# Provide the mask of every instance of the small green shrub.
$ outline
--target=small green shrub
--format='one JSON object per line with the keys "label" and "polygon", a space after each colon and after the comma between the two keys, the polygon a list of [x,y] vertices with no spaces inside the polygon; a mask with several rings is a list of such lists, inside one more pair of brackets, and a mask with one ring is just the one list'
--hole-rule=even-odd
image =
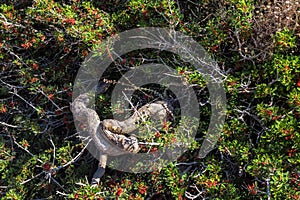
{"label": "small green shrub", "polygon": [[[39,199],[43,198],[100,199],[287,199],[299,199],[300,195],[299,141],[300,94],[299,27],[299,2],[295,0],[279,2],[244,0],[217,1],[213,0],[161,1],[134,0],[130,1],[110,0],[106,1],[50,0],[38,0],[36,1],[6,1],[0,5],[0,186],[0,195],[2,199]],[[215,149],[204,159],[197,158],[199,149],[207,131],[210,116],[209,95],[204,79],[187,63],[182,62],[178,56],[165,52],[152,51],[148,49],[134,52],[124,55],[112,65],[105,75],[114,81],[122,76],[118,66],[123,66],[126,70],[147,63],[147,59],[167,64],[177,70],[179,75],[193,85],[201,105],[199,127],[196,138],[190,149],[175,161],[166,166],[149,173],[139,174],[127,173],[108,168],[98,187],[93,188],[88,184],[97,166],[97,160],[92,158],[79,138],[73,123],[73,118],[69,108],[72,96],[72,85],[81,63],[91,51],[97,49],[103,40],[117,33],[133,28],[150,26],[173,28],[193,37],[216,59],[223,73],[227,102],[226,121]],[[111,117],[113,111],[122,109],[122,105],[109,105],[111,87],[108,92],[96,97],[96,109],[103,119]],[[172,124],[167,124],[169,129],[163,133],[151,133],[146,140],[162,143],[173,142],[174,137]],[[149,96],[155,98],[163,96],[165,89],[160,88],[145,96],[142,89],[133,96],[133,102],[140,105],[146,103]],[[155,147],[145,147],[144,152],[156,151]],[[185,122],[186,128],[194,128]]]}

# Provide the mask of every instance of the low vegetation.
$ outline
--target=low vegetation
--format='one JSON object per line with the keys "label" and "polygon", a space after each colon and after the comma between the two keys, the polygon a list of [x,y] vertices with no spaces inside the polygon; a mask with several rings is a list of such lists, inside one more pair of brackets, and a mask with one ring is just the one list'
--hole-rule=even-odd
{"label": "low vegetation", "polygon": [[[61,199],[65,198],[78,199],[253,199],[300,199],[300,147],[300,27],[299,23],[300,8],[298,0],[283,1],[245,0],[190,0],[186,1],[110,0],[105,1],[81,0],[25,0],[21,1],[2,1],[0,8],[0,183],[0,195],[2,199]],[[73,84],[78,70],[89,53],[98,48],[103,40],[120,32],[139,27],[162,27],[174,29],[192,37],[216,60],[224,76],[224,85],[227,101],[226,121],[215,149],[201,160],[197,156],[209,124],[210,109],[206,85],[201,76],[187,63],[181,61],[173,54],[151,50],[127,53],[117,60],[103,78],[113,81],[120,79],[120,66],[127,71],[131,68],[152,61],[165,63],[177,70],[189,83],[194,84],[201,104],[200,126],[196,138],[190,149],[179,158],[162,169],[155,169],[149,173],[136,174],[123,172],[108,168],[98,187],[90,187],[90,180],[97,167],[97,160],[91,156],[80,139],[70,110]],[[97,112],[102,118],[111,118],[112,111],[116,106],[110,106],[110,90],[96,97]],[[132,103],[145,103],[147,98],[163,91],[155,85],[156,93],[152,91],[146,94],[137,92]],[[153,133],[150,137],[158,142],[172,140],[172,134]],[[170,124],[165,124],[165,129],[172,128]],[[156,150],[145,147],[144,151]]]}

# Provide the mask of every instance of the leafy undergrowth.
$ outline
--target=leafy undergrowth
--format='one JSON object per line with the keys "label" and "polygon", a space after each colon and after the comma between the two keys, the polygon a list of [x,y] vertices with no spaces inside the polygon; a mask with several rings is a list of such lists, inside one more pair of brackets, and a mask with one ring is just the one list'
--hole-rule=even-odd
{"label": "leafy undergrowth", "polygon": [[[8,1],[0,5],[0,159],[0,196],[4,199],[38,199],[42,198],[103,199],[265,199],[300,199],[300,155],[299,151],[300,137],[300,99],[299,18],[299,2],[295,0],[275,3],[249,0],[210,1],[151,1],[141,0],[123,1],[38,0],[34,1]],[[197,137],[191,148],[175,161],[160,169],[155,169],[151,172],[142,174],[127,173],[108,168],[98,187],[92,189],[88,183],[97,167],[97,160],[90,155],[75,128],[70,107],[73,83],[80,65],[91,51],[98,48],[103,40],[119,32],[133,28],[150,26],[173,28],[193,37],[216,59],[223,74],[227,100],[226,120],[219,140],[214,150],[203,159],[198,158],[198,151],[204,138],[209,122],[210,109],[206,85],[200,75],[193,70],[188,63],[182,62],[174,55],[163,52],[152,51],[132,52],[117,60],[106,74],[108,79],[115,80],[120,77],[120,66],[126,71],[135,66],[154,61],[169,64],[193,86],[201,103],[200,122]],[[97,109],[102,118],[109,118],[115,108],[109,104],[110,92],[97,96]],[[159,142],[172,141],[172,134],[154,133],[149,139]],[[150,94],[136,96],[135,103],[145,103]],[[144,152],[157,149],[145,147]]]}

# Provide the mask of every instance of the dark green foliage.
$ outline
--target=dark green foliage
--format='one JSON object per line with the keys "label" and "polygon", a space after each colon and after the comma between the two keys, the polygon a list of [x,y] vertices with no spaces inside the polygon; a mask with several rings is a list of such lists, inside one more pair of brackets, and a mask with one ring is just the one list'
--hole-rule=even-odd
{"label": "dark green foliage", "polygon": [[[275,4],[269,1],[235,0],[224,1],[208,0],[173,1],[123,0],[95,1],[79,0],[38,0],[34,1],[1,1],[0,10],[0,165],[0,197],[4,199],[70,198],[75,199],[193,199],[191,197],[215,199],[300,199],[300,194],[300,119],[300,100],[299,1],[293,0]],[[89,182],[93,173],[97,167],[97,161],[86,150],[75,128],[70,107],[73,83],[77,72],[84,59],[92,50],[97,49],[104,39],[117,33],[133,28],[152,26],[173,28],[193,37],[216,59],[226,78],[224,83],[227,99],[226,121],[220,138],[214,150],[206,158],[199,160],[197,156],[209,123],[210,107],[206,102],[209,94],[204,79],[188,65],[170,53],[147,50],[129,53],[113,64],[105,75],[107,79],[116,80],[131,67],[146,64],[150,58],[162,64],[161,60],[176,69],[181,76],[194,86],[200,102],[204,104],[200,112],[201,122],[196,139],[189,151],[185,152],[178,160],[161,169],[154,169],[153,173],[135,174],[121,172],[108,168],[98,188],[91,188]],[[97,96],[96,103],[97,110],[103,119],[111,117],[113,109],[118,109],[117,105],[109,105],[111,87],[107,93]],[[172,125],[168,124],[165,134],[154,133],[147,139],[159,142],[173,141]],[[146,103],[142,92],[136,94],[135,104]],[[145,147],[143,152],[156,151],[156,147]],[[155,93],[148,93],[154,98],[161,97]],[[120,70],[119,65],[126,66],[126,70]],[[78,159],[71,162],[78,154]]]}

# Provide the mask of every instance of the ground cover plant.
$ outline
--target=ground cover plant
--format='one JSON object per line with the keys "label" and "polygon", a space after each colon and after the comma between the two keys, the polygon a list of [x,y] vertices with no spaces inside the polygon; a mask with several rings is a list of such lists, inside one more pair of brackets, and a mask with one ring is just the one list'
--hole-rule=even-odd
{"label": "ground cover plant", "polygon": [[[25,0],[21,1],[1,1],[0,9],[0,195],[2,199],[200,199],[300,199],[300,155],[299,151],[300,133],[300,60],[299,56],[300,34],[299,16],[300,8],[298,0],[283,1],[245,0],[190,0],[186,1],[110,0],[106,1],[70,0]],[[113,85],[123,73],[134,67],[151,62],[165,63],[172,67],[192,85],[198,96],[201,107],[199,127],[195,141],[187,152],[164,168],[141,174],[127,173],[108,168],[97,187],[91,187],[90,180],[97,167],[97,160],[90,155],[76,130],[70,107],[74,79],[81,64],[91,51],[97,49],[106,38],[126,30],[139,27],[164,27],[176,30],[193,37],[217,62],[224,76],[224,85],[227,100],[226,121],[216,147],[204,158],[198,158],[198,152],[207,130],[210,116],[209,94],[204,79],[189,65],[171,53],[148,49],[123,55],[111,65],[104,77]],[[133,104],[143,104],[156,98],[173,97],[165,89],[156,85],[148,85],[136,92],[132,100]],[[110,118],[114,109],[122,112],[120,105],[109,105],[112,86],[106,92],[96,97],[96,110],[102,118]],[[165,124],[164,133],[149,133],[148,140],[163,143],[174,139],[172,124]],[[156,151],[155,147],[143,146],[142,152]]]}

